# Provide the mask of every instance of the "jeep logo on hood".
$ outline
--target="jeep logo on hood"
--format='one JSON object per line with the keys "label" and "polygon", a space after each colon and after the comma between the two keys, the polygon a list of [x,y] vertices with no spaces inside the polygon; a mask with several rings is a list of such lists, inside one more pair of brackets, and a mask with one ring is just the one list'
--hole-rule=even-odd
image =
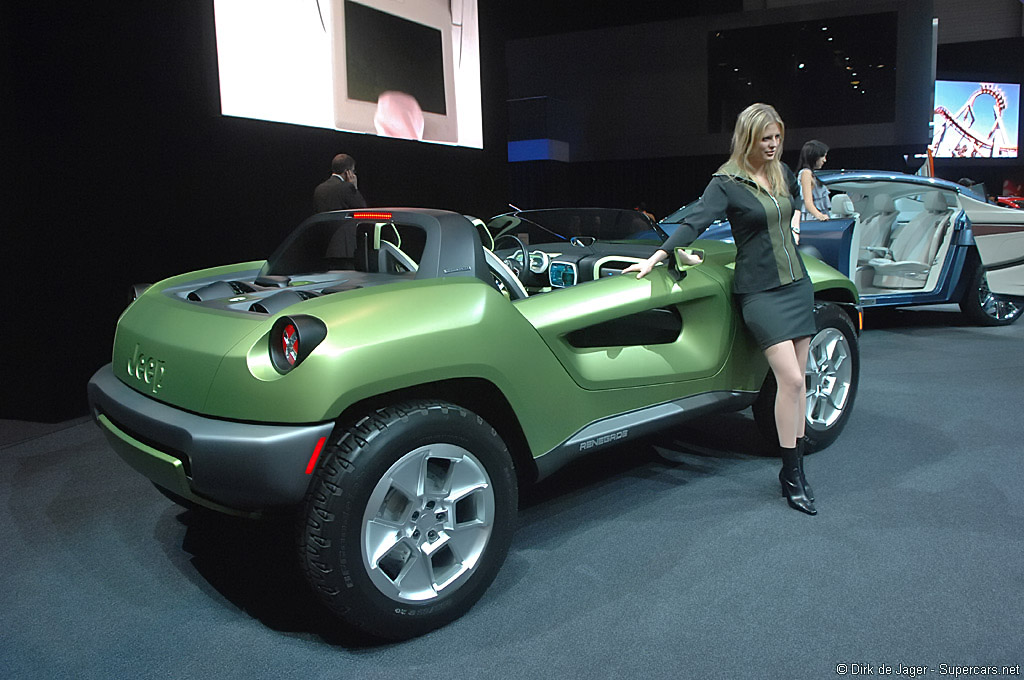
{"label": "jeep logo on hood", "polygon": [[139,344],[136,344],[132,354],[127,363],[127,370],[128,376],[144,383],[154,395],[162,386],[165,373],[165,362],[152,356],[146,356],[141,350]]}

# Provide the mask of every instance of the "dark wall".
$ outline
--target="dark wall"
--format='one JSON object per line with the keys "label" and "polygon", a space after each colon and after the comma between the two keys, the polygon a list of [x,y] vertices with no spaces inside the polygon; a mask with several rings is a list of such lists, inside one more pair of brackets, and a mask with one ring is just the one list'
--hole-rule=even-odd
{"label": "dark wall", "polygon": [[481,13],[485,150],[464,149],[220,116],[212,2],[141,3],[64,3],[58,11],[4,6],[2,20],[5,191],[3,229],[6,292],[3,307],[4,360],[0,362],[0,417],[55,421],[86,413],[85,382],[108,359],[116,318],[128,301],[129,285],[202,267],[264,257],[312,210],[312,188],[329,175],[329,159],[342,150],[357,158],[361,188],[372,205],[410,205],[445,208],[482,215],[498,213],[507,202],[505,91],[501,15]]}
{"label": "dark wall", "polygon": [[[569,123],[552,127],[565,129],[570,162],[542,161],[510,164],[511,202],[521,207],[562,204],[631,207],[642,200],[658,218],[696,198],[728,154],[731,131],[710,134],[708,42],[717,30],[772,30],[773,25],[817,21],[854,14],[894,13],[897,31],[894,118],[891,122],[842,125],[822,119],[817,127],[787,127],[783,159],[795,167],[801,145],[809,139],[821,139],[832,147],[827,167],[906,170],[905,156],[925,151],[930,117],[932,50],[932,3],[901,0],[873,0],[851,7],[836,3],[803,4],[775,9],[670,18],[654,23],[629,26],[609,26],[554,36],[530,37],[510,42],[507,48],[509,90],[512,98],[546,97],[559,103],[549,108],[548,117],[563,115]],[[828,94],[795,82],[801,94],[827,98]],[[844,47],[856,47],[862,39],[858,38]],[[781,43],[778,50],[793,49]]]}
{"label": "dark wall", "polygon": [[[852,124],[837,123],[841,116],[817,118],[800,129],[792,124],[787,131],[787,148],[797,148],[810,137],[826,140],[834,147],[875,147],[917,145],[920,150],[927,144],[930,115],[932,52],[932,2],[922,0],[865,0],[854,7],[838,3],[821,3],[764,10],[692,17],[628,26],[616,26],[509,42],[507,53],[510,98],[545,97],[561,101],[559,108],[569,120],[569,156],[572,161],[682,157],[728,153],[732,119],[721,132],[719,122],[709,120],[709,95],[712,76],[719,79],[718,64],[709,64],[709,45],[717,34],[732,33],[783,34],[799,23],[826,24],[851,14],[884,15],[888,35],[896,34],[896,49],[886,43],[880,53],[896,54],[896,63],[883,64],[888,73],[886,94],[894,100],[883,120],[859,120]],[[764,74],[751,93],[785,89],[774,98],[753,95],[742,106],[760,100],[777,104],[784,119],[800,119],[794,110],[809,100],[833,99],[833,107],[842,105],[835,88],[850,88],[839,57],[822,67],[833,76],[830,90],[822,83],[805,83],[798,78],[795,51],[806,47],[789,45],[780,38],[772,49],[783,56],[773,63],[788,63],[787,70]],[[868,48],[873,36],[848,29],[837,34],[835,48],[854,56],[857,68],[873,68],[876,50]],[[757,60],[757,51],[736,58]]]}
{"label": "dark wall", "polygon": [[[664,45],[674,31],[700,35],[708,25],[722,23],[718,18],[698,17],[637,28],[608,28],[554,38],[521,40],[510,44],[509,83],[513,96],[546,95],[565,99],[559,109],[579,118],[566,140],[590,148],[580,162],[540,161],[513,163],[510,168],[510,197],[516,206],[588,205],[631,208],[642,200],[658,218],[698,197],[712,172],[727,157],[729,140],[726,134],[705,134],[706,88],[702,80],[707,71],[702,52],[684,44],[676,55],[690,55],[693,63],[682,68],[677,57],[673,72],[665,69],[670,60]],[[899,124],[788,130],[783,160],[795,168],[802,143],[815,137],[831,145],[827,167],[913,171],[921,164],[913,155],[924,151],[924,143],[911,143],[926,134],[930,115],[930,50],[912,52],[913,45],[927,47],[931,16],[915,3],[874,3],[871,7],[897,6],[908,14],[901,25],[903,86],[913,81],[915,91],[898,107]],[[999,40],[941,45],[937,49],[938,78],[992,80],[1024,84],[1024,37]],[[936,160],[936,175],[953,181],[965,176],[985,184],[991,193],[999,193],[1005,178],[1024,183],[1024,163],[1019,159],[985,160]],[[654,72],[633,78],[631,85],[607,89],[616,95],[599,100],[591,96],[606,75],[615,83],[628,77],[609,65],[616,57],[650,65]],[[534,48],[559,54],[553,74],[540,71],[542,62]],[[592,73],[584,71],[586,61],[564,65],[573,53],[599,60]],[[814,6],[791,9],[792,16],[802,19],[823,9]],[[617,138],[613,144],[582,141],[587,133],[598,139]],[[626,51],[602,50],[609,46],[633,45]],[[673,81],[686,82],[688,89],[667,87]],[[592,159],[590,155],[612,153],[612,158]],[[752,17],[731,17],[738,26]],[[651,79],[660,79],[661,88],[652,90]],[[542,89],[553,81],[557,85],[551,92]],[[603,122],[597,134],[594,117]],[[644,62],[649,51],[657,57]]]}
{"label": "dark wall", "polygon": [[[67,3],[57,11],[0,5],[0,91],[5,172],[2,229],[4,244],[3,358],[0,362],[0,418],[56,421],[85,413],[84,386],[90,374],[107,360],[116,318],[127,302],[129,285],[205,266],[264,257],[310,210],[312,188],[327,175],[329,158],[343,150],[358,159],[361,187],[372,204],[442,207],[483,215],[501,212],[508,200],[522,207],[561,205],[628,206],[644,201],[659,217],[696,197],[727,151],[727,140],[713,151],[699,144],[682,154],[657,153],[657,140],[643,156],[570,163],[506,163],[506,40],[621,25],[640,16],[642,5],[596,0],[586,10],[540,0],[520,4],[482,2],[481,20],[485,150],[468,150],[219,116],[212,1],[103,6],[99,3]],[[1022,39],[939,46],[939,77],[976,77],[1021,82]],[[828,166],[903,169],[902,146],[843,144],[821,137],[834,145]],[[702,0],[694,3],[651,2],[647,21],[666,21],[735,9],[737,1]],[[608,96],[602,120],[632,121],[638,102],[636,98]],[[993,188],[1016,167],[973,164],[970,175]],[[683,98],[657,115],[667,118],[708,109],[705,100]],[[658,102],[643,85],[650,59],[636,70],[645,108]],[[517,71],[518,84],[543,73],[544,63]],[[783,159],[792,164],[801,141],[792,134]],[[628,29],[650,42],[659,36],[640,26]],[[955,179],[967,173],[938,166],[939,174]],[[586,49],[601,53],[601,44]]]}

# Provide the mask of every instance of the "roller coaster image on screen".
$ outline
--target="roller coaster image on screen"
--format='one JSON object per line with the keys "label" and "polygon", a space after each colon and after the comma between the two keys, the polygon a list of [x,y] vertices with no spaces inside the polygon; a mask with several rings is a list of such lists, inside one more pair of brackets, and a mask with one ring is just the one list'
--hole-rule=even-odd
{"label": "roller coaster image on screen", "polygon": [[1018,154],[1017,132],[1020,85],[1014,84],[976,83],[949,81],[936,81],[933,126],[933,139],[930,147],[934,157],[983,157],[1016,158]]}

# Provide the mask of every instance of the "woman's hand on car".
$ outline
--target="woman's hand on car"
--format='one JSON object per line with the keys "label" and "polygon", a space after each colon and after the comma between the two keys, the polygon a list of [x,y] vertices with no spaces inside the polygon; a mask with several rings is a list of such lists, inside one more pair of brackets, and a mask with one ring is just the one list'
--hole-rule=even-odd
{"label": "woman's hand on car", "polygon": [[643,262],[635,263],[630,265],[622,271],[623,274],[631,272],[637,272],[637,279],[644,278],[653,268],[656,264],[668,257],[667,253],[662,250],[657,250],[652,256]]}

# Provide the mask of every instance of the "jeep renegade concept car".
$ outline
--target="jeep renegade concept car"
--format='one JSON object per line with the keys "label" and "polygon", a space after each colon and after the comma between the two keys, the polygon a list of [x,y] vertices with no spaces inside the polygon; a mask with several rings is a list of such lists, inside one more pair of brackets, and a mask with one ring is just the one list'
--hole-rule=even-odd
{"label": "jeep renegade concept car", "polygon": [[[660,265],[644,280],[617,273],[650,254],[666,234],[639,212],[595,209],[520,212],[499,216],[488,225],[444,211],[398,208],[324,213],[305,220],[268,260],[229,265],[176,276],[142,290],[118,321],[111,362],[96,373],[88,385],[92,413],[117,454],[171,498],[188,507],[245,516],[287,511],[298,516],[301,567],[318,596],[346,623],[387,639],[416,636],[459,617],[481,596],[504,561],[516,521],[518,489],[595,450],[616,447],[628,456],[629,442],[704,413],[752,408],[759,425],[773,438],[773,381],[763,355],[740,321],[731,293],[735,247],[718,241],[702,242],[703,263]],[[850,414],[858,382],[859,299],[851,280],[814,258],[805,258],[815,289],[818,332],[812,340],[807,373],[807,430],[812,450],[836,438]]]}

